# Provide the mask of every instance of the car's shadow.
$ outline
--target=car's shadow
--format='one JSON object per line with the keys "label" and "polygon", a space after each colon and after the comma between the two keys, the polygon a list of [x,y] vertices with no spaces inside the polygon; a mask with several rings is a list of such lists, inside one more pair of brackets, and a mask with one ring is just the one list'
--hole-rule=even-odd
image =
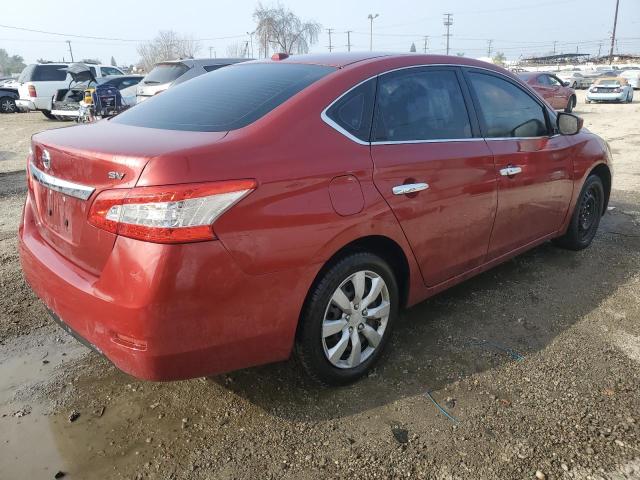
{"label": "car's shadow", "polygon": [[210,379],[262,408],[269,414],[294,421],[316,421],[343,417],[388,404],[399,399],[439,389],[459,379],[517,360],[518,355],[526,356],[542,349],[561,333],[576,323],[640,269],[636,255],[631,255],[640,249],[640,229],[637,219],[625,212],[638,210],[630,204],[612,202],[616,208],[604,217],[596,239],[590,248],[580,252],[565,251],[547,243],[455,287],[404,312],[398,322],[385,354],[372,375],[349,387],[337,388],[323,388],[306,380],[293,361],[249,369]]}

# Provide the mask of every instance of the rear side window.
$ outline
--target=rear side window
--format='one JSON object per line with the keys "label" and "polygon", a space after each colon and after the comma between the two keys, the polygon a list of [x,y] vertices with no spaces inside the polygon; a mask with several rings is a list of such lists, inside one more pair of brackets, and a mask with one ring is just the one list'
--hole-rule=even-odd
{"label": "rear side window", "polygon": [[340,98],[327,110],[326,115],[331,120],[344,131],[362,141],[369,142],[370,136],[376,86],[376,79],[372,79],[348,92]]}
{"label": "rear side window", "polygon": [[100,67],[102,76],[118,75],[122,75],[121,71],[115,68],[111,67]]}
{"label": "rear side window", "polygon": [[28,65],[28,66],[24,68],[20,75],[18,79],[18,82],[22,83],[30,81],[30,79],[32,75],[35,68],[35,65]]}
{"label": "rear side window", "polygon": [[463,95],[456,74],[453,70],[407,69],[380,76],[378,83],[374,133],[374,141],[407,141],[461,139],[472,138],[472,130]]}
{"label": "rear side window", "polygon": [[189,68],[185,65],[181,63],[172,63],[170,64],[158,64],[147,74],[143,81],[146,84],[162,84],[172,82],[185,73]]}
{"label": "rear side window", "polygon": [[226,131],[241,128],[255,121],[322,77],[335,70],[335,68],[315,65],[276,63],[243,64],[222,68],[174,87],[115,117],[112,121],[133,126],[174,130],[199,131]]}
{"label": "rear side window", "polygon": [[207,65],[203,66],[203,68],[206,72],[210,72],[218,69],[224,66],[225,65]]}
{"label": "rear side window", "polygon": [[20,81],[63,81],[67,78],[66,65],[34,65],[32,70],[27,74],[25,79]]}
{"label": "rear side window", "polygon": [[511,83],[495,76],[476,72],[470,72],[469,77],[479,103],[480,113],[485,125],[485,136],[491,138],[518,137],[535,137],[547,135],[548,132],[544,108],[523,90]]}

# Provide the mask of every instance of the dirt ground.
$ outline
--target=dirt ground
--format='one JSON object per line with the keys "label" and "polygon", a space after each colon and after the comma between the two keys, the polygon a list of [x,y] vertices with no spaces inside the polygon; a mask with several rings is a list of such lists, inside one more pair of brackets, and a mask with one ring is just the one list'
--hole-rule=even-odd
{"label": "dirt ground", "polygon": [[577,113],[585,118],[586,126],[610,141],[614,156],[614,188],[609,209],[592,247],[582,252],[567,252],[546,244],[404,312],[383,360],[370,376],[352,387],[324,390],[304,380],[293,362],[254,368],[218,377],[171,383],[144,383],[125,375],[55,326],[22,280],[15,238],[25,191],[23,165],[31,132],[59,126],[38,114],[0,115],[0,190],[0,479],[52,479],[58,471],[73,479],[135,478],[184,479],[268,478],[276,479],[345,478],[523,479],[540,478],[619,479],[640,477],[640,127],[640,105],[585,105],[581,91]]}

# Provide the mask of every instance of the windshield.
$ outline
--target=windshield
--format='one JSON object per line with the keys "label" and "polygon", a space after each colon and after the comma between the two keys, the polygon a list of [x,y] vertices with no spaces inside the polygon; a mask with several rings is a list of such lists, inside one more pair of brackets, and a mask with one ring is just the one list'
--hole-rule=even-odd
{"label": "windshield", "polygon": [[185,65],[181,63],[169,63],[165,64],[159,64],[154,67],[144,79],[142,83],[149,84],[163,84],[172,82],[185,73],[189,68]]}
{"label": "windshield", "polygon": [[333,67],[299,64],[255,63],[235,65],[202,75],[175,87],[115,117],[113,122],[142,127],[177,130],[219,132],[241,128],[255,121],[325,75],[335,70]]}

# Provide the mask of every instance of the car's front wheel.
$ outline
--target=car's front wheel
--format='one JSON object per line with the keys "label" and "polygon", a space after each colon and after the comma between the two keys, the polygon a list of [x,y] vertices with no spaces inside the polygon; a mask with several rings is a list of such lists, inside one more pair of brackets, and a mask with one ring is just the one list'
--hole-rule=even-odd
{"label": "car's front wheel", "polygon": [[571,113],[577,102],[576,97],[572,95],[572,96],[569,97],[567,104],[564,110],[567,113]]}
{"label": "car's front wheel", "polygon": [[367,373],[379,358],[389,338],[392,326],[398,314],[399,302],[398,286],[393,271],[385,261],[376,255],[362,252],[348,255],[327,268],[311,289],[302,313],[296,337],[295,353],[298,359],[311,378],[325,385],[345,385],[357,380]]}
{"label": "car's front wheel", "polygon": [[605,196],[602,181],[597,175],[592,175],[587,178],[578,198],[567,232],[562,236],[554,240],[554,243],[561,247],[573,250],[581,250],[589,246],[595,236],[603,213]]}

